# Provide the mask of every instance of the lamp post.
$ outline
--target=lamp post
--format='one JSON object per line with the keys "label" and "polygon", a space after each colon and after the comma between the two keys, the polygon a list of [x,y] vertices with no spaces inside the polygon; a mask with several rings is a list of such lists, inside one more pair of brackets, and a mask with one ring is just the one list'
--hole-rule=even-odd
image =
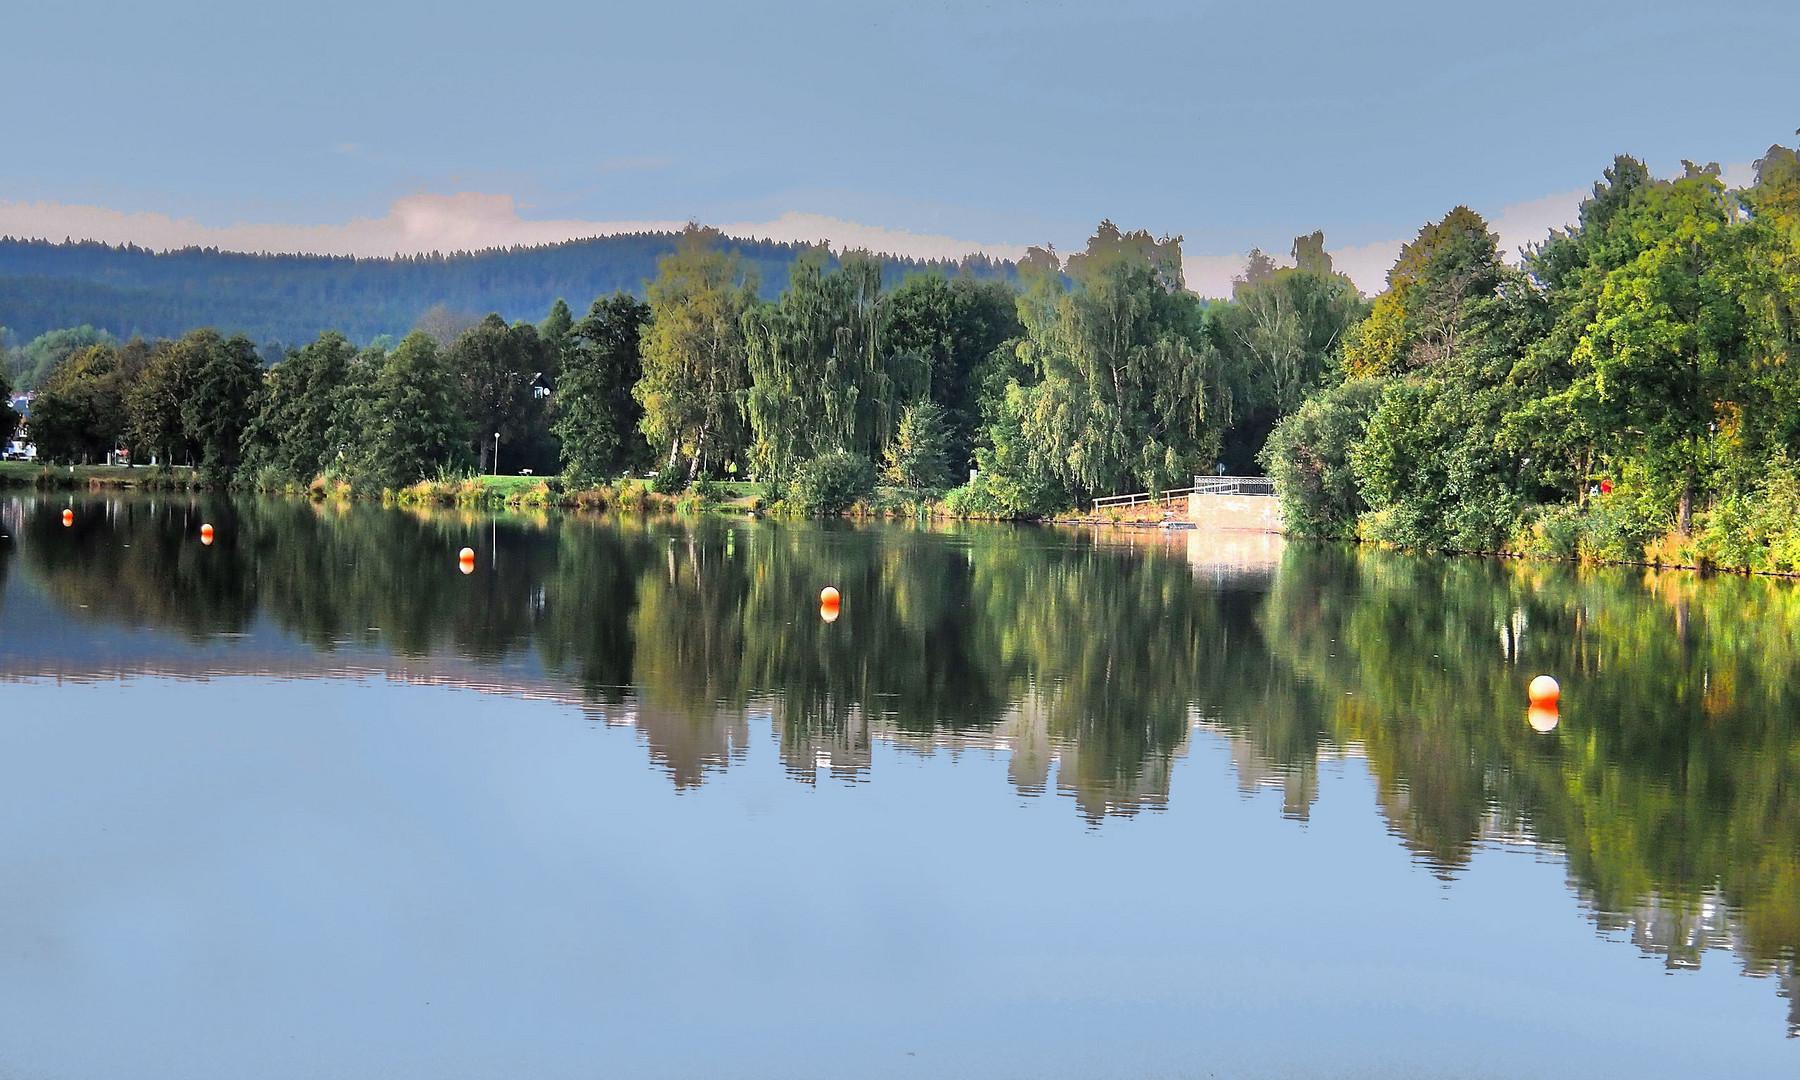
{"label": "lamp post", "polygon": [[498,454],[500,443],[500,432],[494,432],[495,448],[493,458],[493,475],[498,476]]}

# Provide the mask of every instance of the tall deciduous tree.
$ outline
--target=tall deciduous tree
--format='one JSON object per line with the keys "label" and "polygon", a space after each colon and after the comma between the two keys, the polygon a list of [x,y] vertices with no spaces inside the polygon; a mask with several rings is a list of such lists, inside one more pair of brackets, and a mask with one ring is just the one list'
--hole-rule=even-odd
{"label": "tall deciduous tree", "polygon": [[181,406],[182,427],[189,438],[199,449],[201,467],[210,482],[229,482],[239,465],[244,433],[254,416],[255,398],[261,385],[261,364],[255,345],[242,334],[223,339],[217,331],[208,328],[193,332],[176,343],[175,351],[188,353],[184,364],[190,373],[188,392]]}
{"label": "tall deciduous tree", "polygon": [[1323,249],[1323,234],[1318,232],[1294,239],[1295,268],[1278,268],[1235,283],[1233,303],[1212,306],[1207,315],[1212,339],[1223,355],[1229,375],[1234,420],[1222,456],[1234,467],[1244,467],[1254,461],[1276,420],[1293,412],[1306,395],[1321,386],[1328,371],[1334,368],[1345,334],[1362,319],[1368,309],[1350,279],[1332,271],[1331,257]]}
{"label": "tall deciduous tree", "polygon": [[586,484],[613,475],[630,461],[632,447],[642,445],[637,428],[643,411],[631,393],[642,374],[640,350],[644,328],[650,317],[650,307],[628,294],[618,291],[612,297],[595,301],[586,317],[568,331],[557,385],[555,433],[560,441],[564,472],[573,482]]}
{"label": "tall deciduous tree", "polygon": [[841,450],[874,459],[890,441],[900,403],[922,393],[928,384],[927,360],[917,353],[891,354],[882,341],[883,303],[880,262],[862,252],[846,254],[840,268],[827,271],[828,252],[820,246],[798,260],[790,272],[790,284],[778,302],[751,309],[743,317],[750,384],[744,410],[753,432],[752,457],[756,468],[765,475],[788,478],[800,464],[822,454]]}
{"label": "tall deciduous tree", "polygon": [[41,458],[56,462],[87,463],[104,460],[123,440],[130,420],[126,405],[127,387],[116,348],[109,344],[95,344],[76,349],[59,362],[45,378],[32,406],[32,437]]}
{"label": "tall deciduous tree", "polygon": [[1067,273],[1075,287],[1065,291],[1053,276],[1041,276],[1020,306],[1026,329],[1019,356],[1038,381],[1028,389],[1021,429],[1035,461],[1079,497],[1136,489],[1162,490],[1213,461],[1228,414],[1218,354],[1204,335],[1200,302],[1183,284],[1179,238],[1155,239],[1143,231],[1125,233],[1105,220],[1082,252],[1069,258]]}
{"label": "tall deciduous tree", "polygon": [[748,386],[741,316],[756,300],[755,272],[733,252],[720,249],[718,231],[689,224],[675,252],[658,260],[658,275],[647,290],[652,317],[642,345],[643,375],[633,392],[645,411],[640,426],[654,447],[667,446],[667,464],[672,468],[685,453],[693,477],[708,459],[725,461],[741,447],[739,396]]}
{"label": "tall deciduous tree", "polygon": [[366,482],[376,487],[399,488],[425,478],[438,468],[467,460],[471,425],[462,408],[457,385],[433,339],[424,331],[413,331],[381,359],[381,367],[356,408],[360,437],[357,470]]}
{"label": "tall deciduous tree", "polygon": [[339,401],[357,350],[341,335],[332,330],[275,365],[267,374],[257,413],[245,434],[244,461],[246,468],[273,467],[289,480],[307,481],[320,472],[337,451],[331,437]]}
{"label": "tall deciduous tree", "polygon": [[929,399],[941,407],[948,437],[947,465],[954,473],[966,472],[972,461],[976,438],[982,422],[983,369],[998,348],[1024,331],[1019,319],[1016,290],[1008,282],[961,276],[951,279],[934,273],[911,276],[891,293],[887,300],[883,340],[892,355],[913,354],[928,361]]}
{"label": "tall deciduous tree", "polygon": [[458,381],[465,412],[473,424],[472,446],[480,472],[494,468],[495,434],[507,445],[530,443],[542,423],[541,408],[534,389],[548,364],[535,327],[524,322],[509,327],[498,314],[489,314],[481,323],[462,334],[447,353],[447,362]]}

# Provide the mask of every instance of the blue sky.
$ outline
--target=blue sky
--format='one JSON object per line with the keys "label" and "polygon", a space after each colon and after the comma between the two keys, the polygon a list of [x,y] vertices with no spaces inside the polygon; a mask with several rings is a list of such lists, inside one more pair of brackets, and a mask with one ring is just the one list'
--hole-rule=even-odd
{"label": "blue sky", "polygon": [[1742,165],[1800,126],[1800,11],[1778,3],[1253,4],[1089,3],[455,4],[325,3],[258,6],[239,2],[17,4],[0,35],[0,233],[89,234],[154,244],[207,234],[232,246],[395,246],[394,208],[423,215],[410,243],[439,229],[479,244],[593,231],[592,225],[695,220],[800,232],[936,237],[1004,252],[1035,242],[1077,247],[1098,219],[1185,235],[1190,256],[1235,256],[1254,244],[1283,254],[1295,233],[1323,227],[1331,248],[1392,244],[1459,202],[1495,217],[1527,203],[1556,218],[1619,151],[1670,171],[1681,157]]}

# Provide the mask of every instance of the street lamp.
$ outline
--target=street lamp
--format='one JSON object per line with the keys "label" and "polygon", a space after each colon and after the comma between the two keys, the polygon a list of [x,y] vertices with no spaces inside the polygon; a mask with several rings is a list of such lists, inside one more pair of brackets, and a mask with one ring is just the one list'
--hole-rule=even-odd
{"label": "street lamp", "polygon": [[493,458],[493,475],[498,476],[498,454],[500,443],[500,432],[494,432],[495,448]]}

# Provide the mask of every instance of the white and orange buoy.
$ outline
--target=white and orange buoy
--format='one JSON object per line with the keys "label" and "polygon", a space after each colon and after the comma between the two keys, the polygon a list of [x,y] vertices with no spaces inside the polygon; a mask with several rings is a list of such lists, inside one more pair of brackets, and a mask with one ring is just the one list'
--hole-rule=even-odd
{"label": "white and orange buoy", "polygon": [[213,525],[209,523],[203,523],[200,529],[200,536],[201,542],[205,545],[210,545],[214,542],[215,534],[215,530]]}
{"label": "white and orange buoy", "polygon": [[73,525],[75,516],[72,509],[63,509],[61,516],[61,520],[64,527],[69,527]]}
{"label": "white and orange buoy", "polygon": [[465,547],[460,550],[458,557],[459,569],[465,575],[472,574],[475,567],[475,551],[471,548]]}
{"label": "white and orange buoy", "polygon": [[1556,679],[1546,674],[1540,674],[1532,679],[1528,687],[1528,697],[1532,705],[1555,708],[1560,698],[1560,687]]}
{"label": "white and orange buoy", "polygon": [[842,599],[838,589],[832,586],[828,586],[822,589],[820,596],[820,604],[838,605]]}

